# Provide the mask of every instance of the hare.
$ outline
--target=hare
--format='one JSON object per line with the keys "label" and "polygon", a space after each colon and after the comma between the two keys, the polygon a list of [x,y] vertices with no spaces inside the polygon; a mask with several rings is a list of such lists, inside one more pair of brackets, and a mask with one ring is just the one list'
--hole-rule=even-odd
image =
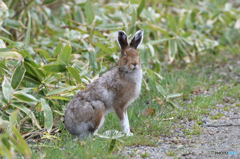
{"label": "hare", "polygon": [[127,41],[127,36],[124,31],[118,31],[117,41],[121,49],[121,53],[118,67],[109,71],[105,73],[101,76],[88,85],[86,90],[79,91],[72,99],[68,104],[66,109],[64,122],[67,129],[72,135],[75,135],[82,139],[86,137],[91,137],[91,133],[96,134],[98,130],[104,122],[105,116],[110,112],[115,111],[120,120],[123,131],[128,136],[134,135],[130,132],[129,119],[128,121],[127,109],[130,104],[137,98],[140,92],[141,88],[142,74],[142,70],[140,61],[139,56],[139,52],[136,50],[141,43],[143,39],[143,30],[138,30],[131,40],[130,46]]}

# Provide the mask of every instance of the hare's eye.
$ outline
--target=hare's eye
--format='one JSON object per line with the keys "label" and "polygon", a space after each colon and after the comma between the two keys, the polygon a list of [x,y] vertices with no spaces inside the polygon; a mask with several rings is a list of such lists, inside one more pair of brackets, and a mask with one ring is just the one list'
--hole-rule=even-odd
{"label": "hare's eye", "polygon": [[126,52],[125,54],[124,52],[124,56],[127,56]]}

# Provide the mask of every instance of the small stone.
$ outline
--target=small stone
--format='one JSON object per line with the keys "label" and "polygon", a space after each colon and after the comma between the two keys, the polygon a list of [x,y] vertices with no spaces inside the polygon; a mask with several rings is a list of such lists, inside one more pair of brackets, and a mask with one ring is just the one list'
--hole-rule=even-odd
{"label": "small stone", "polygon": [[184,146],[180,144],[180,145],[175,146],[178,148],[182,148]]}

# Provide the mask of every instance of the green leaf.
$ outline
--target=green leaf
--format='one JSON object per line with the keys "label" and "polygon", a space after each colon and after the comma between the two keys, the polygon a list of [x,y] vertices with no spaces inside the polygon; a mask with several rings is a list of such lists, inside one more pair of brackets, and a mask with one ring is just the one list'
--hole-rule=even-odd
{"label": "green leaf", "polygon": [[177,104],[173,102],[170,100],[168,100],[168,101],[173,108],[178,109],[178,108]]}
{"label": "green leaf", "polygon": [[172,57],[176,56],[175,55],[176,45],[176,43],[174,39],[170,39],[169,41],[170,55]]}
{"label": "green leaf", "polygon": [[52,111],[50,107],[46,101],[45,99],[41,99],[41,103],[44,113],[44,125],[47,130],[48,133],[50,133],[53,125],[53,116]]}
{"label": "green leaf", "polygon": [[78,84],[82,83],[81,78],[79,74],[78,70],[70,66],[67,66],[67,68],[69,72],[76,81]]}
{"label": "green leaf", "polygon": [[69,101],[72,99],[60,96],[50,96],[45,98],[53,99],[57,99]]}
{"label": "green leaf", "polygon": [[93,69],[93,76],[95,76],[96,67],[95,66],[95,61],[96,57],[95,56],[95,52],[93,51],[89,51],[89,57],[90,65]]}
{"label": "green leaf", "polygon": [[[11,50],[6,48],[6,46],[5,42],[1,39],[0,40],[0,47],[1,51],[11,51]],[[1,27],[1,26],[0,25],[0,27]]]}
{"label": "green leaf", "polygon": [[177,44],[177,48],[180,56],[183,57],[187,56],[188,55],[186,51],[183,47],[179,40],[176,40]]}
{"label": "green leaf", "polygon": [[57,57],[57,55],[60,55],[62,51],[63,47],[62,43],[60,41],[54,51],[54,57]]}
{"label": "green leaf", "polygon": [[89,24],[91,25],[93,23],[95,16],[92,5],[90,0],[87,0],[85,6],[85,11],[88,23]]}
{"label": "green leaf", "polygon": [[146,69],[148,73],[148,74],[153,73],[155,75],[161,80],[164,78],[159,74],[151,69]]}
{"label": "green leaf", "polygon": [[179,36],[179,38],[186,42],[188,44],[192,46],[194,45],[194,42],[190,41],[183,37]]}
{"label": "green leaf", "polygon": [[38,68],[39,68],[41,67],[37,65],[33,60],[34,59],[25,58],[24,61],[30,63],[33,67]]}
{"label": "green leaf", "polygon": [[174,60],[176,51],[176,47],[177,47],[175,39],[170,39],[169,42],[169,48],[168,49],[170,61],[171,62]]}
{"label": "green leaf", "polygon": [[31,158],[31,153],[26,142],[22,137],[18,130],[14,126],[17,119],[17,118],[19,111],[20,110],[16,110],[11,113],[11,119],[10,119],[11,121],[9,129],[9,134],[12,134],[12,131],[14,135],[9,136],[9,141],[11,141],[11,145],[18,151],[23,154],[26,158]]}
{"label": "green leaf", "polygon": [[1,26],[0,25],[0,30],[1,30],[10,35],[12,35],[10,32]]}
{"label": "green leaf", "polygon": [[24,80],[38,85],[41,84],[41,81],[40,81],[34,76],[27,72],[26,71],[24,78],[23,77]]}
{"label": "green leaf", "polygon": [[29,56],[30,56],[31,59],[31,56],[29,52],[27,51],[22,51],[16,50],[16,52],[17,52],[23,56],[23,58],[25,58]]}
{"label": "green leaf", "polygon": [[65,115],[64,111],[62,111],[54,110],[53,112],[58,114],[59,115],[64,116]]}
{"label": "green leaf", "polygon": [[184,95],[181,93],[173,93],[175,94],[171,94],[167,95],[167,98],[173,98],[178,97]]}
{"label": "green leaf", "polygon": [[94,46],[96,46],[100,48],[104,51],[109,54],[112,54],[114,52],[105,45],[101,45],[103,44],[97,42],[97,43],[94,44]]}
{"label": "green leaf", "polygon": [[49,77],[45,77],[47,78],[42,81],[44,84],[48,84],[56,80],[56,77],[52,76],[47,76]]}
{"label": "green leaf", "polygon": [[42,69],[48,72],[53,72],[57,73],[62,72],[66,72],[67,70],[66,65],[60,64],[49,64],[51,65],[46,65],[42,67]]}
{"label": "green leaf", "polygon": [[101,138],[108,139],[116,139],[122,142],[124,142],[118,138],[120,138],[124,136],[124,134],[116,130],[109,130],[107,131],[106,131],[102,134],[98,134],[100,133],[96,134],[96,135]]}
{"label": "green leaf", "polygon": [[76,19],[79,23],[83,23],[84,22],[84,18],[83,13],[81,9],[81,7],[77,6],[75,10],[76,10]]}
{"label": "green leaf", "polygon": [[29,94],[27,94],[20,92],[15,92],[13,95],[14,97],[21,101],[26,102],[34,103],[40,101],[37,99],[33,96]]}
{"label": "green leaf", "polygon": [[170,15],[168,16],[168,20],[171,30],[172,28],[172,31],[176,33],[177,31],[177,25],[174,17],[172,16],[174,15]]}
{"label": "green leaf", "polygon": [[5,20],[8,26],[10,26],[12,28],[18,29],[22,27],[20,22],[16,19],[16,20],[12,18],[9,18],[5,19]]}
{"label": "green leaf", "polygon": [[149,43],[147,44],[153,58],[155,55],[155,51],[153,46]]}
{"label": "green leaf", "polygon": [[116,139],[112,139],[108,150],[108,153],[112,153],[113,149],[114,148],[116,143]]}
{"label": "green leaf", "polygon": [[11,86],[6,77],[4,77],[4,79],[2,83],[2,89],[4,98],[9,102],[7,103],[9,103],[12,97],[11,96],[13,92],[13,90]]}
{"label": "green leaf", "polygon": [[140,4],[137,9],[137,15],[139,18],[140,13],[141,13],[145,6],[145,0],[142,0]]}
{"label": "green leaf", "polygon": [[42,129],[37,120],[34,114],[31,110],[24,106],[16,103],[11,103],[12,106],[19,109],[25,113],[27,114],[25,115],[28,115],[31,119],[34,124],[41,130]]}
{"label": "green leaf", "polygon": [[128,26],[127,17],[122,13],[120,17],[122,18],[122,22],[124,23],[125,29],[126,30],[128,30]]}
{"label": "green leaf", "polygon": [[[136,12],[134,7],[132,7],[132,12],[131,15],[132,15],[131,19],[132,17],[131,22],[131,28],[135,28],[133,27],[135,26],[137,17]],[[132,33],[133,35],[133,32],[129,32]]]}
{"label": "green leaf", "polygon": [[182,28],[182,27],[185,23],[187,19],[188,15],[188,12],[184,12],[184,14],[182,18],[179,22],[178,27],[181,28]]}
{"label": "green leaf", "polygon": [[1,39],[12,44],[15,44],[16,46],[17,42],[15,42],[5,37],[1,36],[0,35],[0,39]]}
{"label": "green leaf", "polygon": [[0,147],[0,154],[2,158],[4,157],[9,159],[13,158],[11,153],[10,150],[11,146],[10,148],[9,138],[9,134],[7,133],[2,134],[4,133],[1,134]]}
{"label": "green leaf", "polygon": [[162,97],[163,95],[165,99],[166,97],[166,92],[162,86],[157,83],[156,86],[157,89],[160,94],[161,92]]}
{"label": "green leaf", "polygon": [[148,43],[152,45],[154,45],[167,41],[171,39],[172,38],[164,38],[166,39],[162,39],[150,41]]}
{"label": "green leaf", "polygon": [[69,65],[68,64],[70,60],[72,49],[70,43],[66,44],[66,45],[63,49],[62,53],[61,53],[59,58],[61,62],[65,64],[65,65]]}
{"label": "green leaf", "polygon": [[151,30],[155,30],[159,31],[164,34],[168,36],[172,34],[169,32],[169,31],[159,27],[160,26],[157,26],[153,24],[150,24],[145,27],[147,27],[151,29]]}
{"label": "green leaf", "polygon": [[[16,147],[17,147],[20,152],[26,157],[24,158],[31,158],[31,152],[27,144],[27,143],[23,138],[18,130],[14,127],[13,126],[13,130],[14,134],[17,139],[17,145],[16,142],[14,142]],[[13,139],[12,136],[10,139]],[[10,140],[12,141],[14,140]]]}
{"label": "green leaf", "polygon": [[3,59],[0,63],[0,69],[2,69],[2,68],[8,71],[10,70],[6,67],[6,59]]}
{"label": "green leaf", "polygon": [[32,73],[39,81],[42,81],[43,77],[41,75],[40,70],[39,70],[28,62],[27,63],[25,60],[24,65],[28,73]]}
{"label": "green leaf", "polygon": [[15,110],[11,113],[10,120],[10,124],[9,131],[8,129],[9,134],[11,134],[14,126],[17,120],[18,116],[19,110]]}
{"label": "green leaf", "polygon": [[36,109],[39,113],[40,112],[42,111],[42,107],[41,103],[38,103],[37,107],[36,105]]}
{"label": "green leaf", "polygon": [[15,51],[7,51],[3,52],[0,52],[0,57],[7,58],[15,59],[21,61],[25,60],[24,59],[22,55]]}
{"label": "green leaf", "polygon": [[60,89],[55,89],[51,91],[50,90],[47,94],[47,96],[55,94],[61,94],[62,92],[74,90],[73,89],[77,87],[73,86],[67,86],[69,87],[58,88]]}
{"label": "green leaf", "polygon": [[36,51],[38,51],[41,55],[43,58],[48,59],[52,57],[46,52],[48,51],[41,49],[40,49],[36,49]]}
{"label": "green leaf", "polygon": [[[122,27],[122,25],[118,24],[114,24],[105,23],[98,25],[96,28],[96,29],[101,30],[112,30],[121,29]],[[95,35],[95,32],[94,33]]]}
{"label": "green leaf", "polygon": [[27,70],[23,67],[21,66],[17,66],[19,67],[15,67],[17,68],[15,69],[11,79],[11,85],[14,90],[17,89],[17,88],[20,84],[23,78],[26,71]]}
{"label": "green leaf", "polygon": [[30,36],[31,26],[31,16],[29,12],[28,13],[28,17],[29,21],[28,19],[28,25],[26,38],[25,45],[25,50],[27,50],[30,40]]}

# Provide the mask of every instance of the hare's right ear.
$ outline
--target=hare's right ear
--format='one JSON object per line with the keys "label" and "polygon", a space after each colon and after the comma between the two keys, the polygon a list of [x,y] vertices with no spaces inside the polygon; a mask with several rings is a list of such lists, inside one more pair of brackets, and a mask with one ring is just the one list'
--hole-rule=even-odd
{"label": "hare's right ear", "polygon": [[117,37],[117,41],[121,49],[122,50],[123,50],[128,46],[127,37],[127,36],[124,31],[120,31],[119,29]]}
{"label": "hare's right ear", "polygon": [[143,38],[143,32],[145,31],[142,30],[138,30],[140,31],[137,31],[135,35],[133,37],[130,43],[130,47],[132,47],[136,49],[137,49],[142,42]]}

